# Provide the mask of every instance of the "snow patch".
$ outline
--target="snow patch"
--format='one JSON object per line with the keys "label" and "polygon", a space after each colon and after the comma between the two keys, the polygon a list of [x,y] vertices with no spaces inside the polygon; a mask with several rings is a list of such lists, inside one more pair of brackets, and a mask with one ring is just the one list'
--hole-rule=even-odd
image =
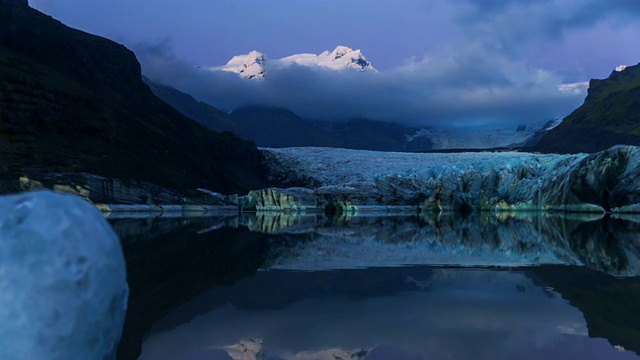
{"label": "snow patch", "polygon": [[555,128],[561,124],[563,122],[564,118],[560,118],[551,121],[547,123],[543,129],[543,131],[549,131]]}

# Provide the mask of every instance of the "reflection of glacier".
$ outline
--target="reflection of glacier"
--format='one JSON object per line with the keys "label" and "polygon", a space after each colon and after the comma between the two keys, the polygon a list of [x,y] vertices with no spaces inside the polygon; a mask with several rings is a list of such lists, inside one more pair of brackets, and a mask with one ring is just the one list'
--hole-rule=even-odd
{"label": "reflection of glacier", "polygon": [[[558,214],[514,213],[483,214],[466,217],[447,215],[432,217],[403,216],[387,217],[341,217],[306,228],[315,236],[292,246],[280,248],[274,247],[274,254],[267,263],[270,267],[286,269],[309,270],[381,266],[396,266],[412,264],[477,266],[520,266],[550,264],[583,265],[617,275],[640,275],[640,227],[638,223],[589,215],[574,215],[569,217]],[[312,223],[307,215],[299,223]],[[291,226],[299,234],[302,228]]]}
{"label": "reflection of glacier", "polygon": [[436,214],[397,214],[393,216],[350,216],[346,214],[329,218],[322,214],[262,212],[222,217],[198,218],[181,218],[114,219],[112,224],[125,244],[149,240],[167,233],[177,233],[180,227],[204,236],[223,228],[247,228],[253,232],[270,234],[265,267],[304,270],[406,265],[415,264],[477,266],[521,266],[551,264],[579,265],[621,276],[640,276],[640,221],[638,216],[605,216],[598,214],[575,214],[511,212],[477,213],[465,217],[452,213]]}

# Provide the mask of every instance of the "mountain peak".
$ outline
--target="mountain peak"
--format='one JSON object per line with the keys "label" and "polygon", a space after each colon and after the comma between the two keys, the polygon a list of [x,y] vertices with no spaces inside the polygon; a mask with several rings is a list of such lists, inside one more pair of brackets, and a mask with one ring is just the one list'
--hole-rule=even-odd
{"label": "mountain peak", "polygon": [[213,68],[211,70],[219,70],[237,73],[242,77],[249,79],[261,79],[265,77],[265,71],[264,66],[266,65],[267,59],[264,54],[255,50],[253,50],[247,54],[235,56],[225,65],[221,67]]}
{"label": "mountain peak", "polygon": [[358,50],[354,51],[354,50],[348,47],[344,46],[337,46],[331,54],[332,58],[337,59],[341,58],[346,55],[350,53],[356,52],[360,55],[360,50]]}
{"label": "mountain peak", "polygon": [[[371,64],[362,53],[360,49],[354,50],[348,47],[344,46],[337,46],[332,53],[327,56],[332,63],[338,67],[343,68],[353,68],[362,71],[370,70],[377,71]],[[324,57],[322,56],[328,53],[325,52],[318,57]],[[326,67],[336,67],[330,65]]]}

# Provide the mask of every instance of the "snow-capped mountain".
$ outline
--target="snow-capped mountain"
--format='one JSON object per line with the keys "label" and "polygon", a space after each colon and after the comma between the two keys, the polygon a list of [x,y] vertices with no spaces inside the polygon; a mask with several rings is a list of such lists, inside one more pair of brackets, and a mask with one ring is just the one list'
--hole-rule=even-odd
{"label": "snow-capped mountain", "polygon": [[219,70],[237,73],[242,77],[249,79],[261,79],[265,77],[265,67],[267,60],[266,55],[254,50],[248,54],[235,56],[224,66],[211,68],[211,70]]}
{"label": "snow-capped mountain", "polygon": [[[327,69],[337,71],[341,71],[352,69],[359,71],[377,71],[366,58],[359,49],[355,50],[345,46],[338,46],[331,52],[325,51],[318,55],[309,53],[297,54],[279,59],[268,60],[269,65],[274,67],[281,68],[294,65]],[[248,54],[235,56],[224,66],[208,68],[214,71],[225,71],[237,73],[243,78],[252,79],[263,79],[266,75],[267,57],[263,54],[254,50]]]}
{"label": "snow-capped mountain", "polygon": [[315,66],[335,70],[355,69],[359,71],[377,71],[366,58],[359,49],[355,50],[345,46],[337,46],[332,52],[326,51],[318,55],[312,54],[299,54],[286,57],[278,60],[284,66],[294,64],[311,67]]}

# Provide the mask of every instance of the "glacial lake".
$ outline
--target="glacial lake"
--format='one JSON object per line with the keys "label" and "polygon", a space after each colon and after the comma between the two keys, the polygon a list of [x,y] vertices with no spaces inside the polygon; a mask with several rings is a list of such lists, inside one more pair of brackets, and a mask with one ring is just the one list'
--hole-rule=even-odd
{"label": "glacial lake", "polygon": [[122,240],[131,294],[118,359],[166,360],[243,359],[375,359],[640,359],[640,217],[620,217],[582,214],[482,213],[463,217],[451,214],[435,215],[402,214],[345,216],[274,214],[273,213],[182,217],[112,214],[108,219]]}

